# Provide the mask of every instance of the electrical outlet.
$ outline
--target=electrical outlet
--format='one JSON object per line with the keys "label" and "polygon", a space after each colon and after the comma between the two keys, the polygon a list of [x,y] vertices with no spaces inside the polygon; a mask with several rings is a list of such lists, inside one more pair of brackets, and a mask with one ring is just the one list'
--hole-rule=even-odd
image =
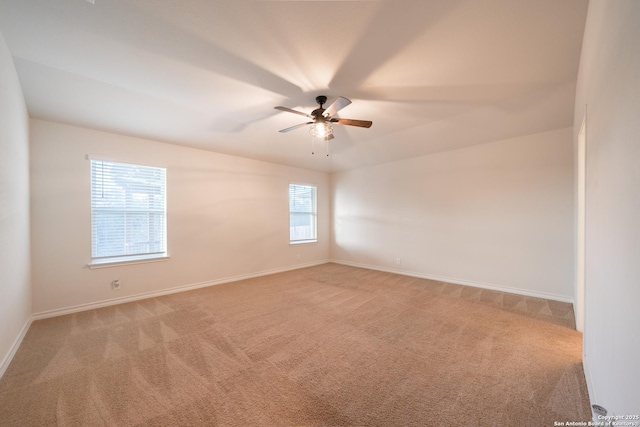
{"label": "electrical outlet", "polygon": [[399,257],[397,258],[396,259],[396,265],[401,265],[402,263],[402,261],[400,257]]}
{"label": "electrical outlet", "polygon": [[112,291],[113,290],[119,290],[121,285],[120,280],[118,279],[116,279],[111,282]]}

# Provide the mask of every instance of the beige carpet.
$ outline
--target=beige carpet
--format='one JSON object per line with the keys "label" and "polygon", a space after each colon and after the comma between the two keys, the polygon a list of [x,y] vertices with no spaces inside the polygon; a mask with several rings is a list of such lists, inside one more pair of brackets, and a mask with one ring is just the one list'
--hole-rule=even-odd
{"label": "beige carpet", "polygon": [[590,412],[581,362],[581,334],[574,330],[571,306],[567,304],[326,263],[325,265],[34,322],[4,377],[0,381],[0,426],[123,426],[270,425],[553,426],[554,421],[588,421]]}

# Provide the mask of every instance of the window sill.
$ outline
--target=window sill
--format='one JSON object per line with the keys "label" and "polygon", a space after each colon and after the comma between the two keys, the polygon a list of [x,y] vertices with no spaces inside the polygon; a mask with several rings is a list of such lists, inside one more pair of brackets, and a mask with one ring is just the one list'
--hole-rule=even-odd
{"label": "window sill", "polygon": [[289,244],[292,245],[310,244],[317,243],[317,239],[315,240],[308,240],[294,241],[290,241]]}
{"label": "window sill", "polygon": [[130,259],[119,258],[107,261],[102,261],[92,262],[86,265],[90,269],[97,269],[114,267],[137,264],[149,263],[167,261],[170,257],[167,255],[162,255],[160,256],[147,257],[129,258]]}

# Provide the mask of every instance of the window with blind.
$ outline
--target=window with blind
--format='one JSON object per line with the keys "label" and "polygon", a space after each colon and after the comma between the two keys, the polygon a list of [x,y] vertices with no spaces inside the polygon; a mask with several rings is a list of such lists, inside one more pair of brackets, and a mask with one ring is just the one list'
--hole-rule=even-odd
{"label": "window with blind", "polygon": [[92,263],[96,264],[157,258],[166,256],[166,168],[97,160],[91,160],[91,227]]}
{"label": "window with blind", "polygon": [[289,188],[290,222],[290,243],[305,243],[317,241],[317,200],[316,196],[317,190],[315,186],[291,184]]}

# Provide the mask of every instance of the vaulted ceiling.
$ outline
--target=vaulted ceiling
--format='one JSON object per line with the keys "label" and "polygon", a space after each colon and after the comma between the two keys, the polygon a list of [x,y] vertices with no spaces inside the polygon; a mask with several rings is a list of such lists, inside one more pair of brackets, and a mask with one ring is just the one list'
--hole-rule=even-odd
{"label": "vaulted ceiling", "polygon": [[[331,172],[418,156],[572,125],[576,79],[587,7],[587,0],[503,0],[329,1],[95,0],[95,5],[85,0],[1,0],[0,29],[12,53],[31,117],[54,121],[300,167]],[[305,128],[282,134],[278,130],[306,121],[303,117],[274,110],[278,104],[308,113],[315,108],[315,96],[326,95],[330,102],[340,95],[354,101],[336,116],[374,121],[370,129],[334,126],[336,138],[331,142],[329,158],[322,148],[311,155],[311,136]]]}

